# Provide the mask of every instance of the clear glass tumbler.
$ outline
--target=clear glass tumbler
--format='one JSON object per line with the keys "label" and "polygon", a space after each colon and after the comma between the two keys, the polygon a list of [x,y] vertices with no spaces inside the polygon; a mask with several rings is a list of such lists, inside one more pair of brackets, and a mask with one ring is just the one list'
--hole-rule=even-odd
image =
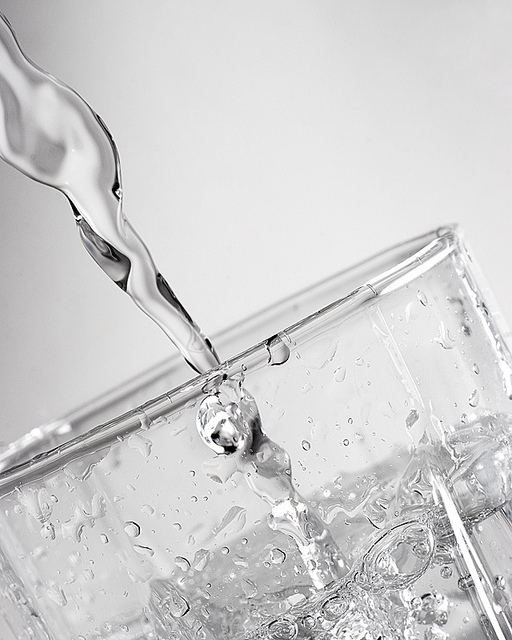
{"label": "clear glass tumbler", "polygon": [[[58,424],[52,440],[30,439],[11,448],[0,477],[0,596],[5,640],[266,639],[424,640],[450,638],[512,639],[512,359],[504,339],[499,313],[456,229],[447,227],[393,248],[239,326],[216,341],[224,352],[244,351],[208,373],[166,392],[170,373],[164,368]],[[237,448],[241,439],[257,432],[260,444]],[[116,418],[119,413],[158,393],[162,395]]]}

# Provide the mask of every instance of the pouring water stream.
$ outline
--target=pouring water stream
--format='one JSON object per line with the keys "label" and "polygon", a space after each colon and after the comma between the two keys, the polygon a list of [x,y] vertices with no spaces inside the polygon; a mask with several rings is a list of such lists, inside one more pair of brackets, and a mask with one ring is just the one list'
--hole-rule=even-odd
{"label": "pouring water stream", "polygon": [[[120,159],[114,140],[103,121],[76,92],[37,67],[24,55],[7,20],[0,15],[0,156],[15,168],[34,180],[61,191],[69,200],[82,242],[92,257],[110,278],[129,295],[138,307],[160,326],[194,371],[202,373],[218,365],[220,361],[213,346],[187,312],[155,265],[149,250],[124,214]],[[223,403],[218,392],[206,398],[198,419],[199,431],[204,442],[218,454],[235,455],[238,467],[255,493],[267,502],[271,509],[269,523],[271,527],[292,537],[297,545],[314,585],[321,588],[346,574],[347,566],[322,520],[294,487],[288,453],[264,434],[256,403],[244,389],[238,404]]]}

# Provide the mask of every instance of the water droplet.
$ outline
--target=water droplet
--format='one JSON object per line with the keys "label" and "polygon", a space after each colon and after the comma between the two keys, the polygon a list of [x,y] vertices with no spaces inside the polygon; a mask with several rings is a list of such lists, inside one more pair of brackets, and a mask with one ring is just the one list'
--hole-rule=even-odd
{"label": "water droplet", "polygon": [[346,367],[339,367],[341,368],[337,368],[334,372],[334,378],[336,382],[340,383],[344,381],[346,377]]}
{"label": "water droplet", "polygon": [[333,481],[333,485],[338,489],[343,489],[343,480],[342,475],[338,475]]}
{"label": "water droplet", "polygon": [[468,401],[470,406],[474,407],[478,406],[480,398],[479,393],[477,389],[475,389],[472,393]]}
{"label": "water droplet", "polygon": [[266,347],[268,354],[268,363],[273,366],[281,365],[287,362],[290,356],[290,350],[283,340],[284,339],[278,334],[266,341]]}
{"label": "water droplet", "polygon": [[418,290],[417,293],[417,297],[419,301],[423,306],[427,306],[428,302],[428,299],[424,292],[420,290]]}
{"label": "water droplet", "polygon": [[278,548],[273,548],[270,553],[270,558],[272,563],[275,564],[281,564],[285,561],[286,557],[286,553],[280,549]]}
{"label": "water droplet", "polygon": [[480,371],[479,366],[475,363],[474,363],[472,368],[474,373],[477,375],[478,375]]}
{"label": "water droplet", "polygon": [[271,623],[268,628],[271,640],[293,640],[296,638],[298,631],[297,625],[292,621],[284,619],[282,620],[277,620]]}
{"label": "water droplet", "polygon": [[453,552],[451,547],[449,545],[441,543],[437,543],[433,559],[434,563],[439,565],[443,565],[450,564],[454,562]]}
{"label": "water droplet", "polygon": [[332,621],[338,620],[345,614],[349,607],[349,603],[346,599],[342,597],[337,595],[329,599],[323,604],[322,609],[322,613],[325,618]]}
{"label": "water droplet", "polygon": [[42,537],[46,539],[55,540],[56,535],[55,532],[55,528],[53,524],[51,523],[45,523],[41,528],[40,532]]}
{"label": "water droplet", "polygon": [[449,634],[442,629],[437,626],[428,627],[425,631],[424,636],[424,640],[448,640]]}
{"label": "water droplet", "polygon": [[250,599],[255,597],[258,593],[258,589],[255,583],[248,579],[243,579],[241,583],[242,590],[246,598]]}
{"label": "water droplet", "polygon": [[210,552],[205,549],[199,549],[195,554],[192,562],[192,566],[195,570],[200,572],[205,568],[208,563],[210,559]]}
{"label": "water droplet", "polygon": [[495,585],[498,590],[505,590],[506,586],[506,581],[503,575],[496,575],[494,579]]}
{"label": "water droplet", "polygon": [[109,538],[108,537],[105,533],[101,533],[100,535],[100,539],[103,544],[107,544],[109,542]]}
{"label": "water droplet", "polygon": [[458,581],[458,588],[464,591],[471,589],[474,585],[473,579],[472,578],[470,574],[466,574],[466,575],[460,577]]}
{"label": "water droplet", "polygon": [[124,530],[127,534],[129,536],[133,538],[137,537],[140,535],[141,529],[139,524],[133,521],[127,521],[124,526]]}
{"label": "water droplet", "polygon": [[202,463],[201,468],[202,472],[209,478],[216,483],[223,484],[232,477],[237,470],[237,465],[235,460],[228,458],[215,458]]}
{"label": "water droplet", "polygon": [[414,616],[417,622],[422,625],[434,625],[442,626],[446,624],[448,619],[448,599],[443,595],[434,591],[434,592],[424,594],[421,598],[421,607],[414,611]]}
{"label": "water droplet", "polygon": [[441,345],[444,349],[449,350],[453,349],[455,347],[456,343],[455,339],[451,335],[450,331],[442,321],[439,326],[439,335],[435,339],[436,342]]}
{"label": "water droplet", "polygon": [[175,556],[174,561],[175,565],[183,571],[185,572],[189,570],[191,566],[190,562],[184,557],[180,556]]}
{"label": "water droplet", "polygon": [[182,527],[181,523],[177,522],[175,522],[174,524],[173,522],[173,527],[178,530],[181,530],[182,528]]}
{"label": "water droplet", "polygon": [[244,447],[247,433],[247,428],[244,424],[239,405],[232,403],[223,404],[217,395],[205,396],[200,405],[197,416],[197,428],[202,439],[212,450],[219,454],[231,454]]}
{"label": "water droplet", "polygon": [[247,517],[247,513],[245,509],[239,506],[232,506],[224,516],[218,526],[213,531],[213,535],[218,536],[222,533],[222,539],[238,534],[245,526]]}
{"label": "water droplet", "polygon": [[311,445],[309,441],[306,440],[302,440],[301,446],[304,451],[308,451],[311,449]]}
{"label": "water droplet", "polygon": [[154,555],[155,551],[150,547],[142,545],[134,545],[133,547],[136,552],[142,555],[148,556],[151,557]]}
{"label": "water droplet", "polygon": [[221,548],[221,553],[224,555],[226,555],[230,553],[230,551],[229,547],[225,546]]}
{"label": "water droplet", "polygon": [[151,598],[157,609],[165,615],[169,615],[175,618],[181,618],[187,614],[190,610],[190,606],[188,602],[176,589],[171,583],[161,580],[156,580],[151,582]]}
{"label": "water droplet", "polygon": [[61,607],[67,606],[67,599],[61,587],[55,583],[50,583],[46,590],[47,594],[51,600]]}
{"label": "water droplet", "polygon": [[411,410],[406,418],[406,428],[410,428],[417,422],[419,418],[419,414],[417,410],[415,409],[411,409]]}
{"label": "water droplet", "polygon": [[148,439],[144,437],[139,434],[135,433],[130,436],[127,441],[130,448],[140,453],[143,457],[147,458],[150,454],[152,449],[152,442]]}
{"label": "water droplet", "polygon": [[325,367],[327,363],[333,360],[336,354],[338,343],[338,338],[331,336],[324,336],[314,340],[303,348],[301,352],[303,365],[308,369],[319,370]]}
{"label": "water droplet", "polygon": [[148,504],[144,504],[141,508],[141,512],[145,514],[146,515],[153,515],[155,511],[155,510],[152,506]]}

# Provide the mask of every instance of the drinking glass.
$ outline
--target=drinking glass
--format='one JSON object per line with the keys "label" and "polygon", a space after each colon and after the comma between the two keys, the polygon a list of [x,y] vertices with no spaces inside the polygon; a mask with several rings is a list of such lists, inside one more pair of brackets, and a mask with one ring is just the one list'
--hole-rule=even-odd
{"label": "drinking glass", "polygon": [[[0,479],[0,596],[5,640],[114,640],[328,639],[365,640],[469,638],[512,639],[512,359],[505,341],[503,322],[481,275],[457,228],[448,226],[395,247],[269,309],[216,339],[220,352],[235,354],[215,369],[176,387],[186,376],[184,368],[163,366],[69,417],[36,431],[4,451]],[[200,434],[205,400],[226,398],[222,426],[234,420],[247,429],[247,405],[259,414],[270,458],[240,452],[216,453]],[[295,525],[316,539],[328,540],[342,561],[340,574],[319,587],[312,564],[297,541]],[[281,463],[278,480],[294,484],[296,499],[272,505],[253,488],[275,459]],[[276,512],[284,503],[298,507],[294,526],[276,527]]]}

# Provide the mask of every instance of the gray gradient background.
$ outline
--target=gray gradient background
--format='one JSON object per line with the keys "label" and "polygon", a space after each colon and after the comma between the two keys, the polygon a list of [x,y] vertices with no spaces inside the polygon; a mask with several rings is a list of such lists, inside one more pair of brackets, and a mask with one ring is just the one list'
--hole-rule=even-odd
{"label": "gray gradient background", "polygon": [[[512,320],[512,291],[510,286],[512,221],[512,6],[509,0],[422,0],[294,1],[44,0],[0,0],[0,8],[10,19],[28,56],[77,90],[106,121],[118,145],[122,160],[127,214],[154,253],[157,264],[200,325],[209,334],[380,249],[453,220],[461,224],[508,320]],[[0,163],[1,412],[3,441],[9,441],[40,423],[55,418],[173,353],[167,339],[94,264],[79,242],[71,212],[63,196],[29,180]]]}

